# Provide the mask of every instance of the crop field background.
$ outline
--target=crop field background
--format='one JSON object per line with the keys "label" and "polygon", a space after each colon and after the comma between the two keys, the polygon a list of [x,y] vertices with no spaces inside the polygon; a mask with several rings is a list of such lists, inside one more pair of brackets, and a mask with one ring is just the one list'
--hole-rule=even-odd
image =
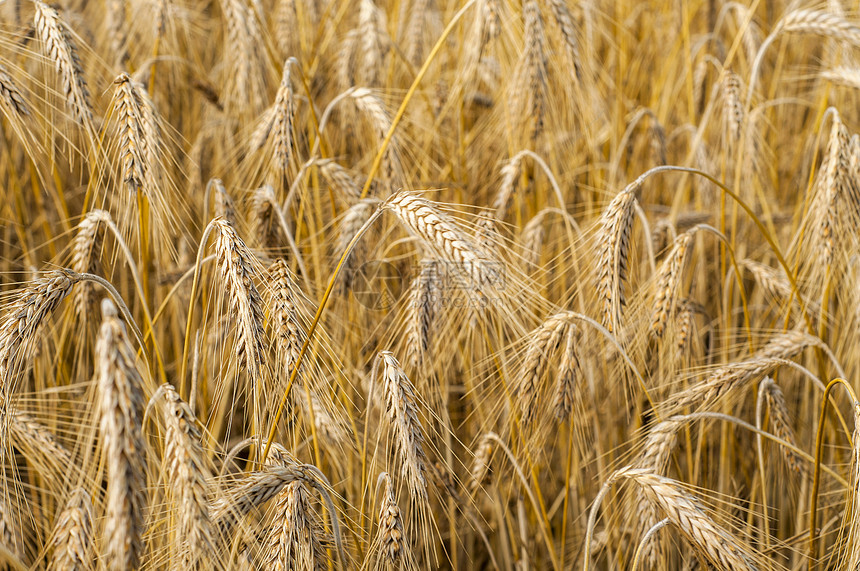
{"label": "crop field background", "polygon": [[0,7],[0,568],[12,570],[242,569],[671,570],[860,570],[860,134],[860,7],[856,2],[676,0],[57,0],[5,0]]}

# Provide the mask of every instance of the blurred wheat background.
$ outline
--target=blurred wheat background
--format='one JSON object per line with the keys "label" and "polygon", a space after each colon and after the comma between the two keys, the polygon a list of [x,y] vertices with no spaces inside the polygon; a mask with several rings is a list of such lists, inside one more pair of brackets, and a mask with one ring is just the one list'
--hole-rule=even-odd
{"label": "blurred wheat background", "polygon": [[856,2],[677,0],[57,0],[5,0],[0,10],[0,567],[12,570],[243,569],[791,570],[860,569],[860,137],[860,8]]}

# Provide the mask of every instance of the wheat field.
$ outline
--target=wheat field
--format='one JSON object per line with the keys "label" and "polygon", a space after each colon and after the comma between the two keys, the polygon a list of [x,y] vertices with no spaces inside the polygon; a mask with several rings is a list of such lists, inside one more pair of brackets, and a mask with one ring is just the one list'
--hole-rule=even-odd
{"label": "wheat field", "polygon": [[250,569],[259,570],[860,570],[860,36],[860,4],[795,0],[57,0],[6,0],[0,6],[0,566],[10,570]]}

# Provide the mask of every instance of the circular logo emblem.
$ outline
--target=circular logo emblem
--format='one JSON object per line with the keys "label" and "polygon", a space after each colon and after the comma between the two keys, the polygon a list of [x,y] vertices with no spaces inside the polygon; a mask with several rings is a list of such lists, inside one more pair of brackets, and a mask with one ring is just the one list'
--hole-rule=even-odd
{"label": "circular logo emblem", "polygon": [[361,265],[357,270],[352,280],[352,291],[355,298],[360,304],[369,309],[376,310],[385,310],[391,308],[397,301],[403,292],[403,278],[396,266],[390,263],[382,261],[369,261]]}

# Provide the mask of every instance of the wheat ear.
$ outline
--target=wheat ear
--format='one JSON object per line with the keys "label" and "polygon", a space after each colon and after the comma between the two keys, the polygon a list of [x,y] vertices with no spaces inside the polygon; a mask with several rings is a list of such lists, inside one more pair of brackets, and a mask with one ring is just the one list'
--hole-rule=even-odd
{"label": "wheat ear", "polygon": [[94,571],[96,559],[94,555],[93,520],[94,509],[89,495],[85,490],[79,488],[72,491],[66,503],[55,524],[52,543],[54,551],[48,567],[50,571]]}
{"label": "wheat ear", "polygon": [[556,382],[555,395],[553,408],[555,417],[560,421],[569,419],[576,402],[581,400],[581,390],[579,381],[582,377],[582,373],[577,345],[580,330],[571,323],[565,336],[565,342]]}
{"label": "wheat ear", "polygon": [[468,488],[470,493],[474,494],[480,487],[488,484],[491,480],[492,473],[491,468],[491,460],[494,449],[493,442],[499,437],[495,433],[490,432],[481,437],[477,445],[469,475],[469,479]]}
{"label": "wheat ear", "polygon": [[657,280],[655,303],[651,321],[651,332],[658,337],[662,337],[669,317],[674,313],[683,275],[683,271],[692,243],[693,231],[689,231],[678,236],[674,242],[672,250],[662,264]]}
{"label": "wheat ear", "polygon": [[326,548],[322,540],[323,532],[310,507],[308,489],[300,480],[288,484],[279,495],[275,509],[275,517],[269,530],[269,545],[268,568],[278,571],[294,570],[299,571],[321,571],[328,568]]}
{"label": "wheat ear", "polygon": [[391,352],[382,350],[376,358],[382,361],[383,369],[382,375],[386,397],[387,410],[393,431],[397,448],[400,454],[403,474],[413,496],[423,500],[427,498],[426,479],[427,457],[423,447],[424,437],[417,410],[415,393],[412,384]]}
{"label": "wheat ear", "polygon": [[382,486],[382,499],[380,504],[378,540],[384,561],[387,566],[396,568],[404,557],[404,553],[408,548],[405,543],[403,520],[400,509],[397,503],[392,482],[388,473],[383,473],[379,475],[377,487]]}
{"label": "wheat ear", "polygon": [[193,413],[171,385],[165,384],[161,389],[163,396],[162,412],[166,429],[165,436],[164,460],[167,470],[167,483],[176,500],[179,514],[176,536],[184,569],[205,569],[211,564],[210,559],[215,553],[214,533],[209,512],[206,481],[209,473],[201,443],[202,437]]}
{"label": "wheat ear", "polygon": [[237,341],[236,353],[240,367],[247,369],[252,388],[249,397],[253,407],[255,427],[260,427],[262,419],[259,408],[264,372],[266,365],[265,330],[264,308],[262,300],[254,281],[253,255],[230,224],[221,219],[215,219],[214,224],[219,233],[216,245],[219,272],[229,293],[229,305],[232,312],[236,315]]}
{"label": "wheat ear", "polygon": [[775,336],[760,350],[747,360],[722,366],[701,382],[673,395],[666,404],[667,408],[673,412],[688,407],[700,406],[704,409],[710,407],[721,398],[730,393],[736,392],[752,381],[770,372],[780,361],[794,357],[808,346],[819,346],[821,341],[800,331],[791,331]]}
{"label": "wheat ear", "polygon": [[[797,442],[791,422],[791,416],[782,390],[771,377],[766,377],[761,383],[760,390],[764,391],[769,410],[774,433],[777,437],[787,442],[796,448]],[[806,468],[806,464],[794,450],[785,446],[781,447],[786,464],[795,474],[802,474]]]}
{"label": "wheat ear", "polygon": [[[111,220],[110,214],[103,210],[94,210],[87,213],[78,225],[78,230],[72,244],[72,269],[79,273],[97,273],[99,257],[102,249],[105,229]],[[75,296],[75,309],[79,319],[85,319],[89,314],[93,304],[93,284],[85,282],[79,286]]]}
{"label": "wheat ear", "polygon": [[597,238],[597,248],[598,272],[597,289],[603,325],[611,332],[617,333],[622,319],[622,309],[625,304],[625,298],[623,286],[627,274],[630,236],[634,217],[636,201],[635,194],[639,187],[638,180],[626,188],[613,199],[601,216],[599,232]]}
{"label": "wheat ear", "polygon": [[30,109],[26,103],[22,93],[13,79],[4,66],[0,65],[0,105],[6,114],[11,117],[13,113],[21,117],[26,117],[30,116]]}
{"label": "wheat ear", "polygon": [[437,286],[438,266],[431,260],[425,259],[420,262],[421,271],[412,282],[408,299],[409,317],[407,327],[407,360],[411,369],[415,371],[421,371],[426,357],[430,357],[432,333],[436,307],[436,296],[440,295]]}
{"label": "wheat ear", "polygon": [[384,203],[384,207],[394,212],[400,222],[414,235],[418,237],[427,245],[433,248],[446,260],[456,265],[456,270],[472,277],[473,285],[478,287],[493,283],[497,270],[485,252],[480,251],[467,234],[448,216],[438,209],[434,203],[412,192],[404,191],[396,195]]}
{"label": "wheat ear", "polygon": [[69,293],[74,285],[81,279],[76,273],[63,270],[57,270],[31,282],[20,292],[10,304],[0,323],[0,401],[0,406],[5,407],[8,403],[8,398],[15,392],[17,378],[23,373],[22,367],[29,362],[29,354],[33,347],[34,342],[46,320]]}
{"label": "wheat ear", "polygon": [[40,38],[48,60],[53,61],[56,70],[60,77],[67,105],[76,119],[85,124],[89,124],[92,120],[92,112],[90,102],[90,96],[83,72],[76,45],[67,26],[61,19],[57,11],[39,0],[34,0],[35,12],[34,24],[37,33]]}
{"label": "wheat ear", "polygon": [[102,303],[103,320],[96,346],[97,375],[98,379],[100,428],[107,469],[107,514],[105,522],[105,564],[109,570],[132,569],[138,566],[143,550],[142,538],[145,522],[146,496],[146,449],[141,430],[144,401],[142,390],[144,382],[135,364],[136,352],[128,341],[124,323],[118,317],[116,308],[110,300],[104,299]]}
{"label": "wheat ear", "polygon": [[570,317],[565,311],[549,318],[528,336],[530,340],[527,347],[525,357],[519,374],[521,387],[519,398],[521,410],[522,422],[525,426],[531,425],[535,418],[535,412],[540,405],[538,396],[540,383],[544,376],[552,354],[559,346],[570,325]]}

